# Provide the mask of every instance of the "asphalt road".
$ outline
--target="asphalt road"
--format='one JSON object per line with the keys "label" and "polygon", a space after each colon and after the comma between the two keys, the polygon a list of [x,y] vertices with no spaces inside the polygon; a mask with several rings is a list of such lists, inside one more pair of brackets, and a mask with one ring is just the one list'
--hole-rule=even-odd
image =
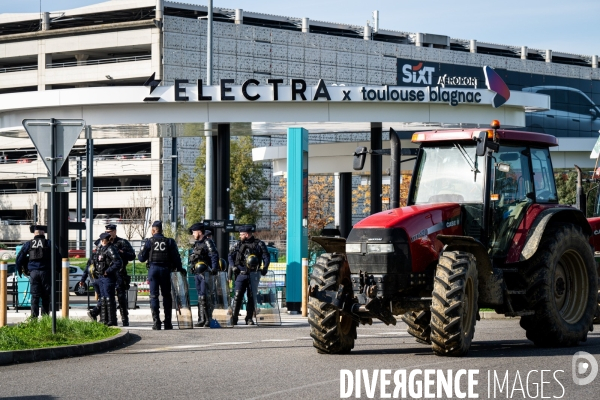
{"label": "asphalt road", "polygon": [[[151,331],[148,323],[130,327],[136,341],[113,351],[84,357],[0,367],[0,396],[20,399],[89,398],[116,399],[151,398],[250,399],[327,399],[340,398],[340,389],[347,390],[347,377],[342,381],[344,388],[340,388],[340,370],[365,370],[368,383],[376,370],[390,369],[390,386],[383,386],[385,393],[394,394],[394,372],[401,380],[403,369],[408,377],[406,398],[421,398],[407,389],[423,390],[424,375],[418,373],[410,386],[410,372],[419,369],[434,369],[430,391],[436,396],[438,387],[436,376],[451,370],[453,381],[458,375],[460,384],[451,388],[456,397],[456,388],[467,393],[468,375],[471,369],[473,392],[480,398],[538,398],[597,399],[600,387],[600,376],[586,386],[575,385],[572,376],[572,360],[575,352],[584,351],[593,354],[595,363],[600,361],[600,332],[591,332],[587,342],[575,348],[557,349],[538,349],[528,342],[516,319],[484,320],[478,322],[475,339],[468,356],[461,358],[446,358],[433,355],[429,347],[418,344],[406,334],[404,323],[392,328],[380,323],[359,329],[355,349],[348,355],[330,356],[317,354],[312,345],[306,319],[285,316],[283,327],[237,327],[233,329],[205,329],[162,331]],[[376,379],[374,398],[380,398],[382,386],[379,375]],[[364,376],[361,382],[361,398],[367,398]],[[448,398],[442,390],[439,398]],[[590,371],[593,367],[590,361],[586,361]],[[357,398],[355,389],[350,398]],[[499,391],[506,376],[507,381]]]}

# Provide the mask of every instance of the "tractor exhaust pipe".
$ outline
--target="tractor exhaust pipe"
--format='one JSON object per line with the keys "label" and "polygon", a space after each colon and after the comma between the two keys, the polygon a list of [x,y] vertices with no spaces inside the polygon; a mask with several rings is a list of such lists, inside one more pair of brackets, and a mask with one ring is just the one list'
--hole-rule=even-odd
{"label": "tractor exhaust pipe", "polygon": [[399,208],[400,203],[399,201],[400,197],[400,175],[401,143],[397,133],[394,129],[390,127],[391,156],[390,167],[390,205],[391,209]]}
{"label": "tractor exhaust pipe", "polygon": [[576,206],[587,218],[587,201],[586,196],[583,190],[582,181],[582,172],[580,168],[575,164],[575,168],[577,171],[576,196]]}

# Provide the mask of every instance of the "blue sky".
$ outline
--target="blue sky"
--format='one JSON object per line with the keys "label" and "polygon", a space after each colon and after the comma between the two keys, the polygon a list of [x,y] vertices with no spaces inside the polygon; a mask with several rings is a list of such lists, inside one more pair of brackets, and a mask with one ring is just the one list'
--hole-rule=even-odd
{"label": "blue sky", "polygon": [[[372,17],[372,10],[380,10],[380,27],[384,29],[441,34],[460,39],[473,39],[493,43],[518,46],[525,45],[531,48],[550,49],[555,51],[587,55],[600,54],[598,19],[600,15],[600,0],[505,0],[493,2],[486,0],[457,0],[453,1],[437,0],[404,1],[396,0],[294,0],[213,0],[214,7],[239,8],[251,11],[294,17],[307,17],[317,20],[362,25]],[[39,12],[40,0],[0,0],[0,13],[11,12]],[[42,11],[51,11],[78,7],[101,2],[97,0],[42,0]],[[207,4],[207,0],[181,0],[185,3]]]}

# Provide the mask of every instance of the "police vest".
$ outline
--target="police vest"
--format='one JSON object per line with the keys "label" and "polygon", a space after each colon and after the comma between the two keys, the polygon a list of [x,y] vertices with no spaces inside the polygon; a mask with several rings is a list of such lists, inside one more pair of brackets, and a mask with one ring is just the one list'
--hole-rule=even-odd
{"label": "police vest", "polygon": [[212,262],[210,258],[210,253],[216,252],[216,248],[213,241],[209,239],[206,239],[201,243],[196,242],[193,249],[192,258],[194,262],[202,261],[207,264],[211,264]]}
{"label": "police vest", "polygon": [[168,262],[169,258],[168,253],[168,243],[169,245],[168,239],[164,237],[158,238],[153,237],[149,239],[151,246],[149,258],[149,262],[164,263]]}
{"label": "police vest", "polygon": [[110,254],[107,247],[99,247],[97,250],[95,260],[96,271],[99,276],[103,276],[110,266],[112,259],[110,258]]}
{"label": "police vest", "polygon": [[30,241],[29,260],[32,261],[40,260],[49,258],[50,250],[47,240],[42,237],[38,237],[40,238],[35,238]]}
{"label": "police vest", "polygon": [[236,255],[235,264],[239,266],[243,266],[248,268],[254,271],[260,264],[259,260],[257,265],[248,265],[248,260],[252,256],[256,257],[260,260],[262,255],[262,253],[259,240],[254,239],[252,242],[245,242],[241,244]]}

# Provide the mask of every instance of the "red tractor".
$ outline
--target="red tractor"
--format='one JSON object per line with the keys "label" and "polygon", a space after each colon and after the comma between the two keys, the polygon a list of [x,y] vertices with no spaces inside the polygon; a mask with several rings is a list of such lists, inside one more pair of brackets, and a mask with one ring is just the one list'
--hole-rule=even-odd
{"label": "red tractor", "polygon": [[[499,122],[493,121],[491,130],[473,129],[418,132],[411,137],[414,144],[420,142],[406,207],[399,208],[399,168],[401,151],[397,134],[391,129],[391,209],[369,216],[354,226],[347,239],[317,238],[327,252],[317,259],[310,278],[309,320],[314,347],[321,353],[337,354],[349,352],[354,346],[358,324],[372,324],[373,317],[394,326],[399,315],[408,326],[408,331],[419,343],[431,345],[436,355],[461,356],[469,351],[481,307],[489,308],[507,316],[518,316],[528,339],[543,347],[572,346],[586,340],[597,308],[598,276],[592,237],[600,228],[600,221],[588,221],[580,209],[558,204],[558,200],[549,148],[558,144],[555,137],[543,134],[499,129]],[[363,166],[367,152],[365,147],[355,153],[355,169]]]}

